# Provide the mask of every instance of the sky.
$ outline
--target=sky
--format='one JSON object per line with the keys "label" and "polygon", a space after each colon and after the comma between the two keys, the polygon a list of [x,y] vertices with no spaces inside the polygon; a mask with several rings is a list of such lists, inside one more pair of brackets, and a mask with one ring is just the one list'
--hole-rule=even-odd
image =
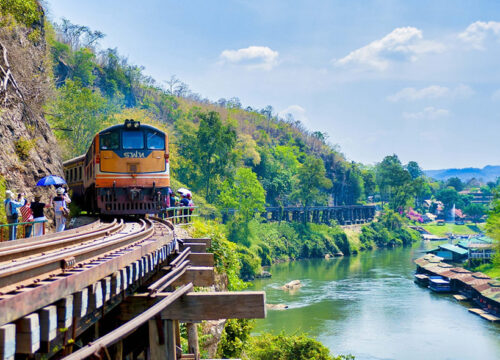
{"label": "sky", "polygon": [[370,164],[381,161],[385,155],[397,154],[403,163],[416,160],[424,169],[476,167],[500,164],[500,61],[500,1],[423,0],[375,0],[371,1],[319,0],[312,1],[284,0],[183,1],[163,0],[46,0],[49,18],[58,23],[63,18],[106,34],[99,44],[101,48],[115,48],[133,64],[144,66],[146,73],[162,84],[174,75],[189,85],[191,90],[211,100],[238,97],[244,106],[259,108],[271,105],[280,117],[290,113],[312,131],[326,132],[330,143],[336,144],[349,160]]}

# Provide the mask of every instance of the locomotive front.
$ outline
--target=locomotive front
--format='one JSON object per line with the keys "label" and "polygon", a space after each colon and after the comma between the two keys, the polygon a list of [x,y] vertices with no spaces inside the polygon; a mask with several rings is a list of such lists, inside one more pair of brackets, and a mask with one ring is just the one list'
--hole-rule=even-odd
{"label": "locomotive front", "polygon": [[163,132],[149,125],[141,125],[139,121],[125,120],[124,125],[115,125],[100,132],[95,138],[95,164],[94,203],[100,213],[113,215],[126,214],[140,215],[144,214],[157,213],[168,206],[169,197],[168,192],[170,184],[169,167],[168,136]]}

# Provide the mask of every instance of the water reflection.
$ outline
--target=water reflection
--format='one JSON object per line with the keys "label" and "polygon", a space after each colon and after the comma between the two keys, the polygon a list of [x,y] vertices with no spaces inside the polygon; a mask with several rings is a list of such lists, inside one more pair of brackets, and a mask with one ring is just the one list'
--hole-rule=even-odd
{"label": "water reflection", "polygon": [[[390,251],[372,251],[357,256],[324,260],[312,260],[278,264],[271,268],[273,278],[257,280],[253,289],[265,289],[268,303],[281,303],[289,305],[290,309],[285,311],[269,311],[267,319],[257,321],[256,333],[264,331],[294,333],[304,331],[317,338],[336,353],[351,353],[358,359],[500,359],[500,327],[467,312],[466,305],[457,302],[449,295],[435,294],[413,284],[414,258],[420,257],[426,245],[419,244],[412,248],[401,248]],[[299,279],[304,285],[295,293],[284,292],[280,286],[294,279]]]}

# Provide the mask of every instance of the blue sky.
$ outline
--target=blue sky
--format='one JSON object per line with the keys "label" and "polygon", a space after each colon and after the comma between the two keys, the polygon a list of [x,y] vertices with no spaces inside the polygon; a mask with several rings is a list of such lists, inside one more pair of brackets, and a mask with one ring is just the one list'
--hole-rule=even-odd
{"label": "blue sky", "polygon": [[279,114],[291,113],[311,130],[327,132],[331,143],[337,144],[348,159],[373,165],[388,154],[397,153],[403,162],[414,160],[426,169],[500,164],[500,148],[498,141],[500,130],[500,1],[427,1],[423,0],[347,1],[242,0],[236,1],[96,0],[48,0],[49,16],[58,23],[62,17],[105,33],[101,48],[115,47],[133,63],[145,67],[145,72],[161,83],[175,75],[190,86],[191,90],[211,99],[239,97],[244,106],[261,107],[271,105]]}

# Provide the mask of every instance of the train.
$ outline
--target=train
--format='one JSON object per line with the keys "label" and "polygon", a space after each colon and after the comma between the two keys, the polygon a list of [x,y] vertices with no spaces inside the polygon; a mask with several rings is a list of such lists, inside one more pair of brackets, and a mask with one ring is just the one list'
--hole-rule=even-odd
{"label": "train", "polygon": [[126,119],[123,124],[116,125],[106,128],[95,135],[87,153],[72,159],[63,162],[65,178],[71,193],[72,199],[81,209],[93,214],[110,215],[134,215],[157,214],[169,207],[170,176],[169,165],[168,134],[150,125],[143,124],[132,119]]}

